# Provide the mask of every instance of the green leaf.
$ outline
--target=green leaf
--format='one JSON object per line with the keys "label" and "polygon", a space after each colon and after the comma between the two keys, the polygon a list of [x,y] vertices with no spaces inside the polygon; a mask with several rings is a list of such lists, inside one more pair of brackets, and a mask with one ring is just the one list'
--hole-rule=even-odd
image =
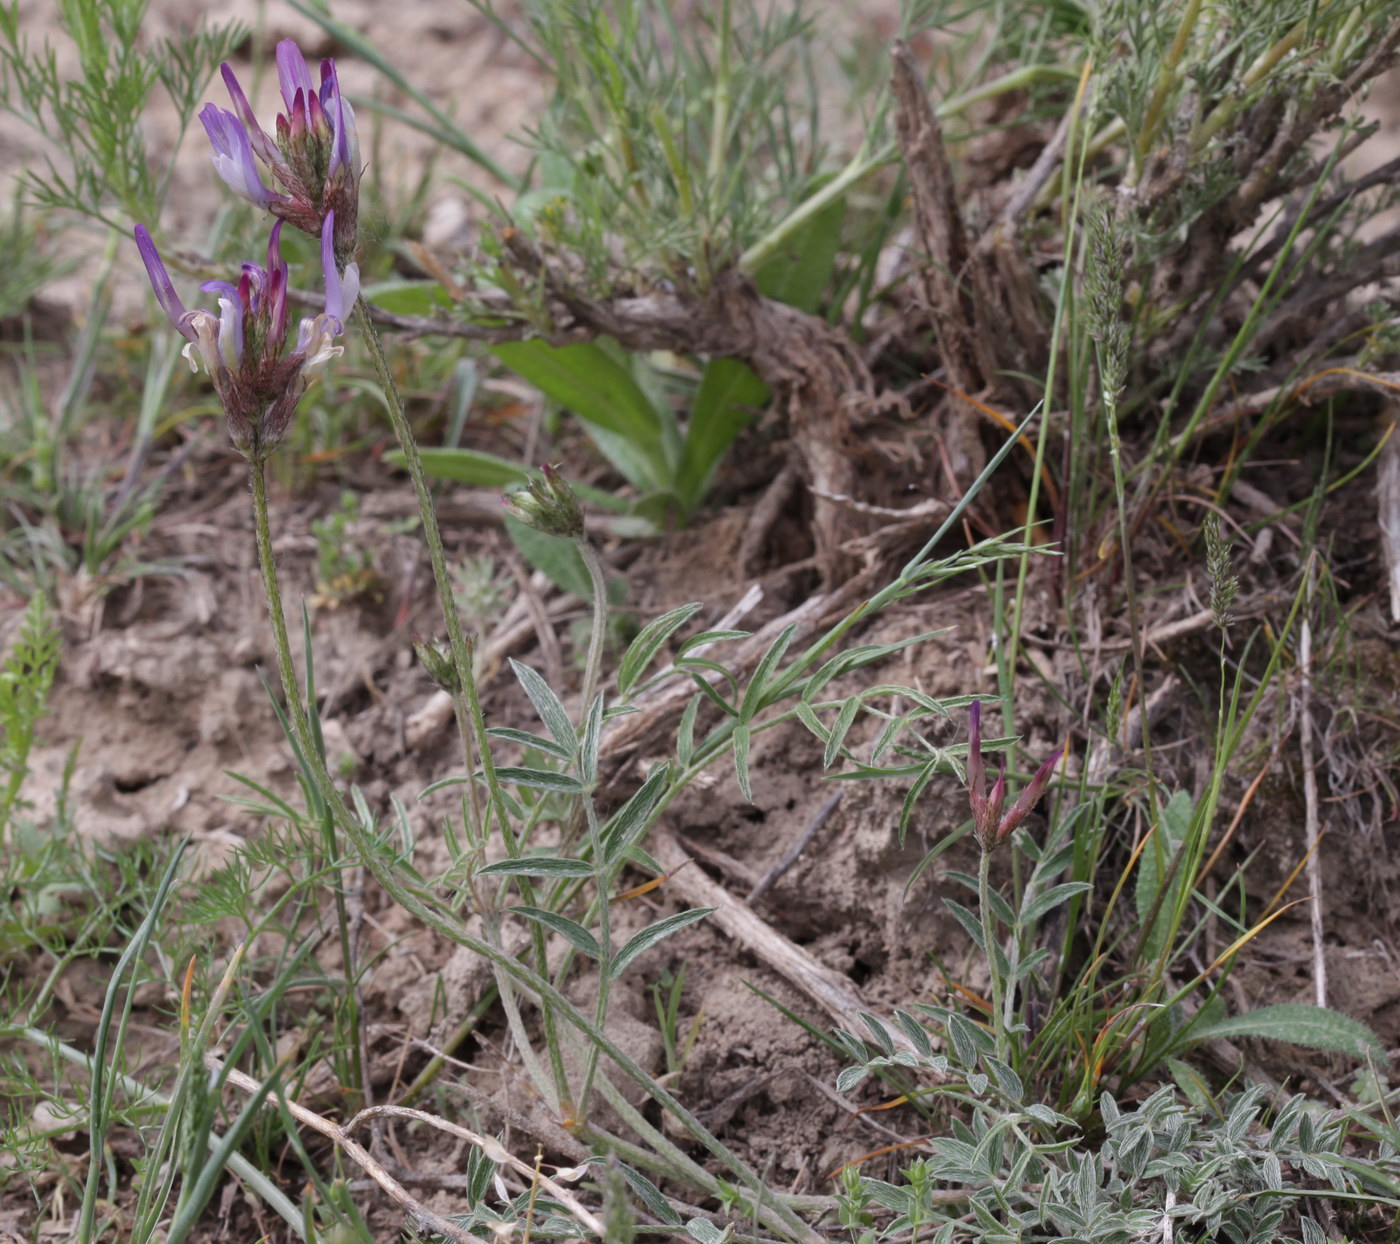
{"label": "green leaf", "polygon": [[1278,1004],[1264,1007],[1190,1030],[1189,1037],[1193,1042],[1240,1037],[1258,1037],[1285,1042],[1307,1048],[1340,1053],[1363,1060],[1369,1058],[1384,1066],[1386,1058],[1385,1047],[1377,1035],[1366,1025],[1358,1020],[1330,1009],[1307,1004]]}
{"label": "green leaf", "polygon": [[508,727],[491,727],[486,731],[489,737],[531,748],[538,749],[563,761],[570,762],[573,757],[573,750],[562,747],[554,741],[532,733]]}
{"label": "green leaf", "polygon": [[693,617],[703,606],[701,602],[693,602],[671,610],[646,625],[629,646],[619,665],[617,679],[618,695],[625,698],[650,666],[658,653],[676,631]]}
{"label": "green leaf", "polygon": [[687,639],[681,646],[678,653],[678,658],[683,657],[701,646],[717,642],[746,638],[750,636],[752,632],[737,630],[713,630],[700,633]]}
{"label": "green leaf", "polygon": [[861,703],[859,696],[852,696],[843,703],[826,743],[822,765],[824,770],[829,769],[840,756],[845,738],[859,710]]}
{"label": "green leaf", "polygon": [[642,834],[670,782],[670,767],[663,762],[652,769],[644,783],[611,819],[601,832],[605,862],[610,864]]}
{"label": "green leaf", "polygon": [[574,778],[560,773],[530,768],[506,766],[496,769],[496,774],[499,780],[527,788],[569,794],[582,794],[583,786]]}
{"label": "green leaf", "polygon": [[1091,890],[1092,884],[1085,882],[1071,882],[1054,886],[1033,898],[1022,910],[1019,922],[1022,928],[1029,928],[1051,911],[1076,895]]}
{"label": "green leaf", "polygon": [[737,779],[742,795],[748,803],[753,802],[749,768],[751,733],[747,725],[741,724],[735,726],[733,734],[733,748]]}
{"label": "green leaf", "polygon": [[568,750],[571,756],[577,751],[578,743],[573,725],[563,705],[543,677],[531,668],[511,658],[509,662],[511,669],[533,705],[540,719],[560,746]]}
{"label": "green leaf", "polygon": [[770,390],[746,363],[734,358],[712,358],[706,366],[692,404],[681,460],[676,474],[675,489],[683,507],[691,512],[704,500],[720,461],[739,434],[768,405]]}
{"label": "green leaf", "polygon": [[559,934],[578,950],[596,960],[601,958],[601,953],[598,943],[591,933],[576,922],[555,912],[530,906],[519,905],[508,909],[536,923],[541,924]]}
{"label": "green leaf", "polygon": [[847,208],[845,198],[838,198],[811,218],[795,232],[783,247],[754,272],[755,284],[761,294],[810,314],[815,313],[830,281],[838,252]]}
{"label": "green leaf", "polygon": [[[1146,922],[1175,858],[1179,853],[1189,830],[1193,811],[1191,798],[1185,791],[1176,791],[1162,808],[1159,823],[1152,840],[1145,845],[1139,861],[1135,897],[1139,921]],[[1187,880],[1183,875],[1185,869],[1178,869],[1169,892],[1162,895],[1152,927],[1144,940],[1142,953],[1144,961],[1156,960],[1163,950],[1176,899]]]}
{"label": "green leaf", "polygon": [[451,309],[454,305],[450,296],[440,283],[434,280],[394,280],[370,284],[361,291],[367,302],[391,314],[408,316],[429,317],[440,311]]}
{"label": "green leaf", "polygon": [[795,625],[788,625],[774,641],[759,663],[744,695],[739,714],[742,721],[749,722],[763,706],[764,698],[775,670],[792,641],[796,631]]}
{"label": "green leaf", "polygon": [[676,914],[656,922],[636,934],[628,940],[613,960],[611,975],[615,979],[641,954],[668,936],[712,913],[715,908],[699,908]]}
{"label": "green leaf", "polygon": [[592,595],[591,581],[579,550],[572,540],[538,531],[507,515],[505,519],[505,527],[513,543],[531,565],[542,572],[560,589],[589,601]]}
{"label": "green leaf", "polygon": [[689,767],[694,755],[694,732],[696,720],[701,702],[701,696],[697,695],[691,698],[683,712],[678,728],[677,741],[677,758],[682,767]]}
{"label": "green leaf", "polygon": [[561,857],[539,856],[527,856],[522,858],[503,860],[477,870],[478,876],[516,876],[549,878],[554,877],[583,878],[592,876],[594,871],[591,864],[583,860]]}
{"label": "green leaf", "polygon": [[527,341],[502,343],[491,347],[492,352],[512,370],[580,418],[639,446],[658,446],[662,421],[646,396],[626,367],[617,361],[597,342],[554,347],[539,339]]}
{"label": "green leaf", "polygon": [[[461,448],[426,448],[419,451],[423,469],[428,476],[485,488],[503,488],[528,482],[528,471],[523,466],[492,454]],[[402,470],[406,465],[402,450],[391,450],[384,454],[384,461]]]}

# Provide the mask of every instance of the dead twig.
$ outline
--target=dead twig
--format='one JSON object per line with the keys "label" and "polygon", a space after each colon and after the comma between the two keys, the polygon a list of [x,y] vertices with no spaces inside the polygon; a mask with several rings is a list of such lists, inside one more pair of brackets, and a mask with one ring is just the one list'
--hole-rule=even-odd
{"label": "dead twig", "polygon": [[1310,557],[1307,575],[1306,598],[1300,632],[1299,659],[1301,674],[1299,738],[1302,763],[1305,812],[1305,844],[1307,852],[1307,870],[1311,900],[1310,907],[1315,997],[1318,1007],[1327,1007],[1327,972],[1324,941],[1322,881],[1319,854],[1319,804],[1312,716],[1312,628],[1310,612],[1316,577],[1316,560]]}
{"label": "dead twig", "polygon": [[[675,834],[662,828],[648,842],[657,860],[670,876],[666,890],[689,905],[715,908],[711,923],[759,959],[818,1006],[837,1025],[850,1031],[862,1028],[860,1013],[871,1009],[848,977],[820,963],[808,952],[772,928],[740,900],[697,868],[681,869],[687,858]],[[889,1032],[898,1047],[918,1054],[914,1043],[893,1027]]]}
{"label": "dead twig", "polygon": [[[526,1162],[514,1156],[498,1141],[426,1112],[407,1107],[379,1105],[361,1111],[344,1126],[343,1134],[347,1134],[365,1122],[384,1117],[409,1118],[446,1132],[479,1148],[491,1161],[510,1167],[547,1192],[565,1208],[587,1230],[602,1238],[604,1231],[601,1221],[584,1206],[572,1192],[541,1171],[536,1164]],[[583,1168],[576,1168],[581,1175]]]}
{"label": "dead twig", "polygon": [[[429,1209],[411,1195],[370,1152],[349,1136],[348,1131],[286,1097],[273,1093],[266,1093],[265,1104],[282,1106],[299,1122],[330,1140],[368,1175],[380,1189],[404,1210],[416,1224],[459,1244],[479,1244],[476,1237]],[[229,1083],[251,1094],[260,1092],[263,1086],[255,1079],[236,1069],[227,1067],[217,1058],[210,1056],[205,1061],[211,1069],[223,1074]],[[491,1141],[493,1149],[502,1149],[498,1142]],[[373,1107],[372,1112],[393,1108]]]}
{"label": "dead twig", "polygon": [[748,899],[750,906],[769,889],[799,858],[839,805],[844,792],[839,789],[826,799],[794,843],[772,867],[763,875],[750,892]]}

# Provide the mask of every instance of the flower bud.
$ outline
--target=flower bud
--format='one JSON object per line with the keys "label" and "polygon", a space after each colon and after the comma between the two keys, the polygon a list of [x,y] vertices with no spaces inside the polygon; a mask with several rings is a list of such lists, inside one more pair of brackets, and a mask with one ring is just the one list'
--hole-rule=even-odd
{"label": "flower bud", "polygon": [[525,488],[502,498],[503,505],[513,517],[538,531],[571,539],[582,538],[585,529],[582,510],[576,494],[554,467],[547,464],[542,466],[540,475],[531,475]]}
{"label": "flower bud", "polygon": [[414,649],[420,664],[432,680],[441,688],[454,695],[461,689],[455,665],[446,646],[438,641],[415,636],[412,641]]}
{"label": "flower bud", "polygon": [[[274,139],[261,127],[232,69],[225,63],[220,69],[233,105],[232,112],[207,104],[199,115],[210,138],[216,170],[234,192],[317,238],[326,227],[332,232],[336,259],[343,266],[355,255],[361,165],[354,112],[342,94],[334,61],[321,61],[319,88],[313,86],[305,58],[292,40],[282,40],[277,48],[278,77],[285,111],[277,116]],[[265,166],[281,193],[269,188],[258,173],[257,162]]]}

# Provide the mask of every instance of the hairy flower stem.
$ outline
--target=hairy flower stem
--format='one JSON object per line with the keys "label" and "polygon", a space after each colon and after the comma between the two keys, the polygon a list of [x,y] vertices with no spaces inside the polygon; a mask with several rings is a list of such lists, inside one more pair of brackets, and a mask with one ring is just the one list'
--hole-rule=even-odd
{"label": "hairy flower stem", "polygon": [[990,900],[990,866],[992,850],[983,847],[980,857],[978,879],[979,905],[985,951],[988,963],[991,997],[991,1018],[997,1059],[1009,1063],[1009,1050],[1003,1006],[1003,987],[996,952],[996,923]]}
{"label": "hairy flower stem", "polygon": [[[432,496],[421,463],[421,457],[379,335],[363,298],[358,299],[352,312],[371,355],[390,418],[414,488],[445,625],[457,688],[452,697],[466,768],[469,814],[472,818],[473,850],[480,864],[489,834],[489,818],[482,814],[474,778],[473,741],[488,793],[488,813],[494,816],[509,857],[517,857],[522,851],[504,808],[474,674],[472,654],[461,627]],[[567,1082],[552,1008],[546,1003],[543,1008],[546,1044],[550,1052],[555,1089],[561,1104],[568,1099]],[[521,1041],[525,1036],[511,982],[497,972],[497,982],[516,1040]],[[548,973],[545,931],[531,921],[532,947],[541,975]],[[499,921],[493,912],[485,912],[493,940],[500,946]],[[534,905],[533,886],[524,878],[518,879],[525,904]]]}
{"label": "hairy flower stem", "polygon": [[[265,460],[255,458],[249,462],[253,497],[257,552],[273,631],[277,667],[293,731],[308,770],[324,772],[324,763],[311,728],[308,707],[304,702],[293,663],[272,545],[266,490]],[[337,868],[333,889],[345,980],[345,997],[351,1054],[351,1101],[365,1098],[359,1006],[355,984],[356,975],[348,909]],[[342,855],[336,827],[336,812],[340,799],[333,789],[321,792],[327,807],[321,821],[328,864],[334,867]],[[331,785],[328,773],[325,784]]]}
{"label": "hairy flower stem", "polygon": [[470,827],[476,851],[484,849],[490,827],[481,812],[474,781],[470,780],[474,771],[473,740],[489,793],[488,810],[495,815],[511,855],[518,853],[518,847],[501,812],[500,793],[489,748],[473,671],[472,653],[462,629],[454,597],[440,530],[417,444],[405,412],[398,386],[389,368],[381,339],[362,296],[356,302],[352,313],[368,347],[393,428],[412,481],[447,634],[451,658],[458,685],[452,696],[466,769],[469,806],[475,823]]}

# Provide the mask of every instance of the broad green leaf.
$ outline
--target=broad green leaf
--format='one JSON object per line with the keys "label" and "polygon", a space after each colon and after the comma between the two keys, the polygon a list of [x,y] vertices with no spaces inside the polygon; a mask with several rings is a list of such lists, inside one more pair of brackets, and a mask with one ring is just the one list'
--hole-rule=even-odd
{"label": "broad green leaf", "polygon": [[531,668],[511,658],[509,664],[518,681],[526,693],[541,720],[560,747],[567,749],[571,755],[576,752],[578,744],[574,727],[562,703],[543,677]]}
{"label": "broad green leaf", "polygon": [[616,978],[641,954],[671,934],[700,920],[713,912],[715,908],[699,908],[676,914],[656,922],[634,935],[617,954],[612,963],[612,978]]}
{"label": "broad green leaf", "polygon": [[737,778],[741,793],[747,802],[753,803],[749,766],[751,735],[748,725],[740,724],[735,726],[733,737],[733,749]]}
{"label": "broad green leaf", "polygon": [[443,310],[451,309],[454,305],[450,296],[440,283],[434,280],[393,280],[369,284],[361,291],[367,302],[394,315],[429,317]]}
{"label": "broad green leaf", "polygon": [[1367,1025],[1351,1017],[1329,1009],[1307,1004],[1288,1003],[1263,1007],[1204,1026],[1191,1029],[1189,1035],[1193,1042],[1241,1037],[1257,1037],[1280,1041],[1308,1048],[1341,1053],[1363,1060],[1369,1058],[1383,1066],[1387,1057],[1383,1043]]}
{"label": "broad green leaf", "polygon": [[579,794],[583,792],[583,786],[574,778],[560,773],[530,768],[506,766],[496,769],[496,774],[499,780],[530,789],[570,794]]}
{"label": "broad green leaf", "polygon": [[712,358],[705,367],[691,407],[680,465],[676,474],[675,488],[682,505],[689,512],[697,508],[706,496],[720,461],[739,434],[768,405],[770,390],[746,363],[734,358]]}
{"label": "broad green leaf", "polygon": [[591,581],[579,551],[572,540],[538,531],[507,515],[505,519],[505,527],[513,543],[531,565],[542,572],[559,588],[585,600],[590,600],[592,594]]}
{"label": "broad green leaf", "polygon": [[[503,488],[528,482],[529,472],[523,466],[492,454],[461,448],[426,448],[419,451],[424,471],[429,476],[486,488]],[[402,469],[406,465],[402,450],[391,450],[384,455],[384,460],[391,465]]]}
{"label": "broad green leaf", "polygon": [[614,359],[598,342],[555,347],[539,339],[497,344],[490,349],[505,365],[577,416],[640,447],[658,445],[662,424],[655,409],[626,367]]}
{"label": "broad green leaf", "polygon": [[785,245],[754,272],[755,284],[761,294],[810,314],[815,313],[830,282],[839,248],[847,209],[845,198],[838,198],[826,207],[795,232]]}
{"label": "broad green leaf", "polygon": [[629,646],[618,667],[617,688],[619,696],[626,697],[649,667],[661,649],[676,631],[693,617],[704,606],[699,602],[693,602],[667,612],[646,625]]}
{"label": "broad green leaf", "polygon": [[601,952],[597,942],[592,934],[576,922],[555,912],[530,906],[519,905],[508,909],[546,927],[561,935],[577,949],[595,960],[601,958]]}
{"label": "broad green leaf", "polygon": [[593,866],[587,861],[565,857],[527,856],[522,858],[504,860],[485,866],[477,871],[478,876],[517,876],[549,878],[554,877],[580,878],[593,876]]}

